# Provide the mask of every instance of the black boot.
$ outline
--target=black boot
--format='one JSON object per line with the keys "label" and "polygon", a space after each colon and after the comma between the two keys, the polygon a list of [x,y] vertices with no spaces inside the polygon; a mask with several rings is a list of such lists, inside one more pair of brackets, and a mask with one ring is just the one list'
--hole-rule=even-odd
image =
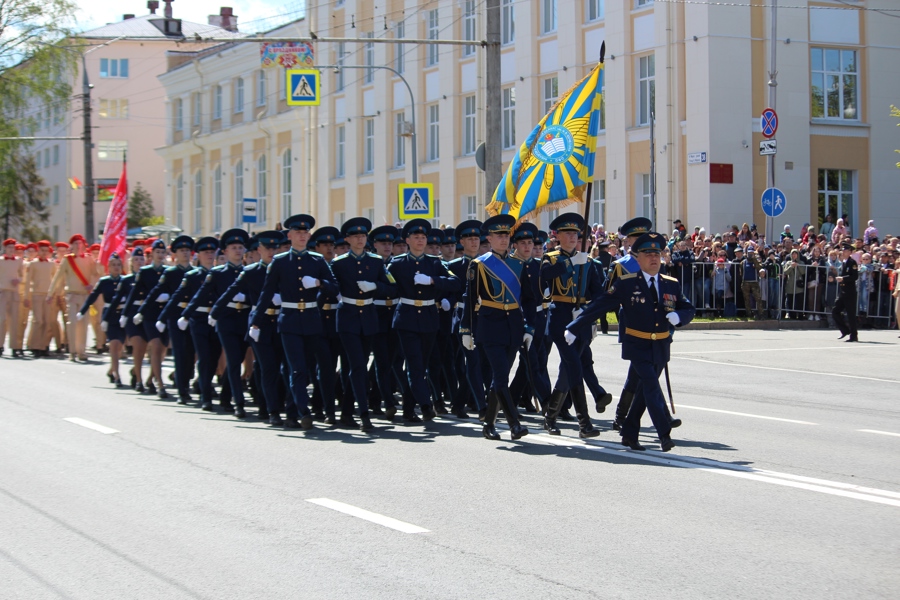
{"label": "black boot", "polygon": [[571,390],[572,397],[577,419],[579,424],[579,437],[583,439],[598,436],[600,432],[593,427],[589,414],[584,388],[579,386]]}
{"label": "black boot", "polygon": [[550,435],[560,435],[561,433],[556,423],[557,418],[567,394],[554,389],[549,400],[544,420],[543,427]]}
{"label": "black boot", "polygon": [[529,433],[527,428],[521,425],[518,411],[512,400],[508,389],[503,393],[495,393],[502,407],[510,428],[511,436],[513,441],[520,439]]}
{"label": "black boot", "polygon": [[492,440],[497,441],[501,439],[499,433],[497,432],[494,424],[499,410],[499,397],[493,390],[489,390],[487,394],[487,408],[485,414],[483,429],[483,437]]}
{"label": "black boot", "polygon": [[620,431],[622,427],[633,400],[634,396],[634,392],[623,390],[620,397],[616,410],[615,420],[613,426],[614,430]]}

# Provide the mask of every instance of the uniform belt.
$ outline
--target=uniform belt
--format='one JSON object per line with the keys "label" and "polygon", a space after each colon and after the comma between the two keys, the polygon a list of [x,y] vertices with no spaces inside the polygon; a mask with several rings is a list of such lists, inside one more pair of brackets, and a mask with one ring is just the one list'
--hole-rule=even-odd
{"label": "uniform belt", "polygon": [[134,306],[140,306],[144,304],[143,300],[136,300],[132,302],[133,307]]}
{"label": "uniform belt", "polygon": [[373,304],[374,300],[370,298],[368,299],[359,299],[344,297],[342,297],[341,302],[343,304],[359,306],[364,306]]}
{"label": "uniform belt", "polygon": [[479,300],[479,307],[482,308],[486,307],[506,311],[511,311],[519,309],[519,304],[516,302],[504,303],[487,300]]}
{"label": "uniform belt", "polygon": [[310,302],[300,303],[289,302],[283,301],[281,305],[282,308],[294,309],[303,310],[317,308],[319,307],[315,301]]}
{"label": "uniform belt", "polygon": [[549,305],[548,303],[542,303],[536,307],[536,312],[541,312],[547,309]]}
{"label": "uniform belt", "polygon": [[554,302],[558,302],[569,303],[574,304],[578,302],[577,298],[573,297],[558,295],[553,294],[550,299]]}
{"label": "uniform belt", "polygon": [[319,309],[327,311],[336,310],[338,305],[336,304],[324,304]]}
{"label": "uniform belt", "polygon": [[270,309],[266,309],[265,314],[268,315],[278,315],[280,311],[276,308],[268,308]]}
{"label": "uniform belt", "polygon": [[210,312],[210,307],[198,307],[195,310],[197,311],[195,312],[208,313]]}
{"label": "uniform belt", "polygon": [[398,302],[394,299],[388,299],[380,300],[376,299],[373,303],[377,306],[382,306],[389,307],[394,306]]}
{"label": "uniform belt", "polygon": [[238,310],[244,310],[249,308],[249,305],[239,302],[231,302],[226,305],[228,308],[232,308]]}
{"label": "uniform belt", "polygon": [[405,298],[400,298],[399,301],[403,304],[420,307],[423,306],[430,306],[435,304],[435,300],[417,300]]}
{"label": "uniform belt", "polygon": [[670,333],[668,331],[655,333],[644,332],[629,328],[625,327],[625,334],[642,339],[657,340],[665,339],[669,337]]}
{"label": "uniform belt", "polygon": [[178,306],[180,308],[186,308],[187,306],[187,302],[181,302],[183,303],[179,303]]}

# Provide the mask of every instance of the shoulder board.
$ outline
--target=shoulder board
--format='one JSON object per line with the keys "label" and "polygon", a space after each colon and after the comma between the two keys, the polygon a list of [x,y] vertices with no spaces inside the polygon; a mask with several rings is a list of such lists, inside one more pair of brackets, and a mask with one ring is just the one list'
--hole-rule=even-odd
{"label": "shoulder board", "polygon": [[635,278],[637,277],[637,273],[624,273],[618,278],[621,280],[625,280]]}
{"label": "shoulder board", "polygon": [[675,278],[671,276],[663,274],[660,274],[660,278],[666,280],[674,282],[678,282],[679,281]]}
{"label": "shoulder board", "polygon": [[560,252],[559,250],[553,250],[545,253],[544,256],[550,257],[554,257],[559,256]]}
{"label": "shoulder board", "polygon": [[286,257],[287,256],[290,254],[290,250],[287,251],[282,253],[280,253],[275,255],[273,259],[273,260]]}
{"label": "shoulder board", "polygon": [[203,269],[200,267],[196,267],[192,269],[184,276],[195,275],[203,272]]}
{"label": "shoulder board", "polygon": [[165,273],[170,272],[174,272],[178,270],[180,268],[177,266],[170,266],[172,267],[167,267],[164,272]]}
{"label": "shoulder board", "polygon": [[165,273],[163,273],[160,277],[158,281],[160,284],[164,283],[165,279]]}
{"label": "shoulder board", "polygon": [[219,265],[210,270],[212,271],[210,272],[221,272],[225,270],[227,266],[228,265]]}
{"label": "shoulder board", "polygon": [[307,254],[314,257],[319,258],[324,258],[322,254],[316,252],[309,250],[311,251],[307,251]]}
{"label": "shoulder board", "polygon": [[459,257],[461,258],[455,258],[454,260],[450,261],[449,265],[452,265],[460,263],[463,261],[463,257]]}
{"label": "shoulder board", "polygon": [[373,253],[366,253],[368,257],[374,258],[381,259],[381,256],[377,254]]}
{"label": "shoulder board", "polygon": [[338,262],[339,261],[349,256],[349,253],[345,253],[332,259],[332,263]]}
{"label": "shoulder board", "polygon": [[213,279],[213,275],[211,271],[206,277],[205,281],[208,282],[209,282]]}
{"label": "shoulder board", "polygon": [[248,265],[244,267],[243,271],[251,271],[255,269],[259,266],[260,263],[256,262],[254,264]]}

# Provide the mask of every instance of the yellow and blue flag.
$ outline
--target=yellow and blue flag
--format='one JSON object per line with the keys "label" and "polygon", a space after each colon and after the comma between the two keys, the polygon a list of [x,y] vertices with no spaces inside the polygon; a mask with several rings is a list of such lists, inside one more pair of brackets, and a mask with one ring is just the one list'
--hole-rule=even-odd
{"label": "yellow and blue flag", "polygon": [[485,208],[490,215],[510,214],[520,222],[533,217],[545,210],[558,209],[572,203],[581,201],[585,186],[593,177],[603,86],[603,58],[596,67],[562,96],[557,103],[539,122],[520,148],[498,186],[490,204]]}

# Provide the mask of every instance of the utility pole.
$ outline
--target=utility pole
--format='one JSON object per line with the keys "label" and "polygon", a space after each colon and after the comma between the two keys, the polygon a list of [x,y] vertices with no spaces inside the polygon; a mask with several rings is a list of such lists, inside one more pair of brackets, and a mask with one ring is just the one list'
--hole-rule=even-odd
{"label": "utility pole", "polygon": [[90,91],[92,87],[88,79],[85,56],[82,54],[83,84],[83,125],[84,173],[85,179],[84,184],[85,236],[88,241],[88,245],[93,244],[95,239],[94,224],[94,206],[95,189],[93,176],[92,151],[91,104]]}
{"label": "utility pole", "polygon": [[500,0],[486,0],[485,7],[486,46],[485,51],[485,154],[484,201],[485,205],[490,201],[502,177],[501,137],[502,131],[501,98],[501,25]]}
{"label": "utility pole", "polygon": [[[771,7],[771,27],[770,50],[770,64],[768,86],[768,106],[774,110],[776,109],[776,95],[777,81],[776,58],[777,36],[777,0],[772,0]],[[771,154],[767,156],[767,188],[775,188],[775,155]],[[767,243],[771,245],[774,243],[774,218],[766,216],[767,225],[766,229]]]}

